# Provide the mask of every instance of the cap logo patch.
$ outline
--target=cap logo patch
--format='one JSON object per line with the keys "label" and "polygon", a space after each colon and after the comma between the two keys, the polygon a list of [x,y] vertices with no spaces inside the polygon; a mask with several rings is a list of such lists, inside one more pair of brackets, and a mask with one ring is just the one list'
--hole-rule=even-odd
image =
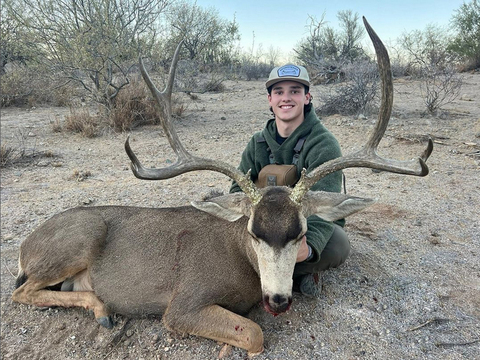
{"label": "cap logo patch", "polygon": [[300,75],[300,68],[294,65],[287,65],[280,67],[277,72],[279,77],[299,77]]}

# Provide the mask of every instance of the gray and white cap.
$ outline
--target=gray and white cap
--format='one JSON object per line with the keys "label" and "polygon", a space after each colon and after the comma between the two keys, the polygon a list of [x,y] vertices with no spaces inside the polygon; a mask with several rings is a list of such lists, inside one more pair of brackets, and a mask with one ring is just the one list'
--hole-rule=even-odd
{"label": "gray and white cap", "polygon": [[268,79],[265,85],[267,89],[276,83],[283,81],[295,81],[307,86],[310,86],[310,82],[308,73],[306,69],[302,66],[291,64],[287,64],[280,67],[276,67],[271,71]]}

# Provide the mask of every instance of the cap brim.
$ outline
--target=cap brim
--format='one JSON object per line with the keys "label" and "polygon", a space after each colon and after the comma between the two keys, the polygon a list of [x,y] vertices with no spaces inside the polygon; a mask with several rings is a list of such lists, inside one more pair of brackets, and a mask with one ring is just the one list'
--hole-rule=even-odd
{"label": "cap brim", "polygon": [[268,80],[265,84],[265,85],[267,89],[271,86],[277,83],[285,81],[292,81],[300,83],[307,86],[311,86],[310,85],[309,81],[295,77],[281,77],[283,78],[278,78],[270,80]]}

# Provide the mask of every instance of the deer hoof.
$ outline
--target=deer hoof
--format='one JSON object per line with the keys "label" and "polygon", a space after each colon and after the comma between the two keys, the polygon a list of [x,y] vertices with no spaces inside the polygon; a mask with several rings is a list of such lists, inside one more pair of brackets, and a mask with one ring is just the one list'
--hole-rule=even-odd
{"label": "deer hoof", "polygon": [[261,354],[264,350],[263,346],[262,349],[262,350],[258,352],[250,352],[250,350],[247,354],[248,359],[252,359],[257,356]]}
{"label": "deer hoof", "polygon": [[108,329],[112,329],[114,325],[114,324],[110,316],[106,316],[97,318],[96,317],[96,321],[102,326]]}

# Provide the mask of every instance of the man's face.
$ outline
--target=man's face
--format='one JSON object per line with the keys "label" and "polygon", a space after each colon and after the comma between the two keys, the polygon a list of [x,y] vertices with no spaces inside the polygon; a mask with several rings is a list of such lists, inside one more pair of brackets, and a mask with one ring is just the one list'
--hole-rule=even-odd
{"label": "man's face", "polygon": [[304,106],[310,103],[310,93],[305,94],[305,86],[299,83],[292,81],[283,81],[273,85],[271,93],[268,96],[269,103],[275,115],[277,120],[288,122],[302,122],[304,118]]}

